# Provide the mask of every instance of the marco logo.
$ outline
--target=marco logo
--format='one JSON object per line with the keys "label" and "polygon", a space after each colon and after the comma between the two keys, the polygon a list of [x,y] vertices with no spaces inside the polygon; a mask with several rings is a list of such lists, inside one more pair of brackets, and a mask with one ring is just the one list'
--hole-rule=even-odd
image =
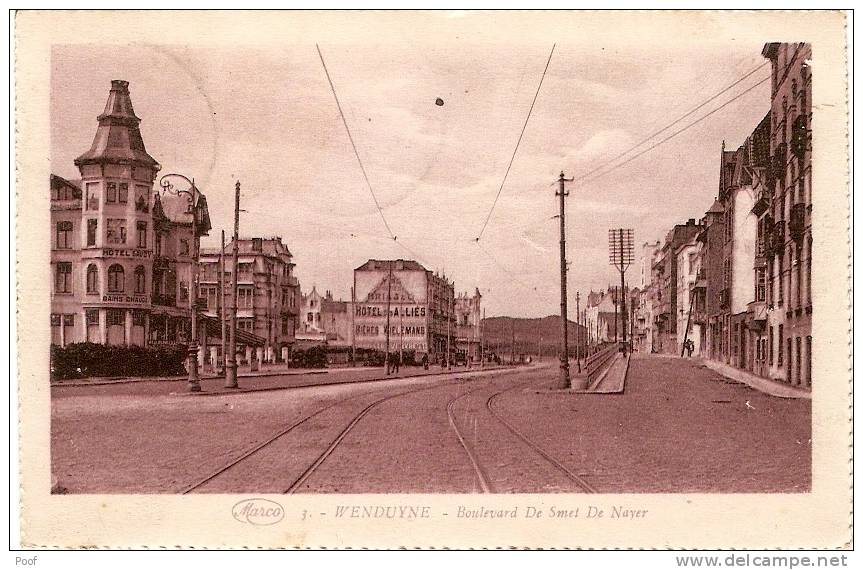
{"label": "marco logo", "polygon": [[275,524],[284,519],[284,510],[282,506],[276,502],[270,500],[257,498],[253,498],[240,501],[233,506],[232,511],[232,515],[238,522],[247,523],[257,526],[263,526]]}

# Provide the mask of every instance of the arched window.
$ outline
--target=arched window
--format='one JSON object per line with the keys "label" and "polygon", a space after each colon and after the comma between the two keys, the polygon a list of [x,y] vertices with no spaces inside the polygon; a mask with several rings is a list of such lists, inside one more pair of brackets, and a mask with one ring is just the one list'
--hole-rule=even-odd
{"label": "arched window", "polygon": [[113,264],[108,269],[108,292],[124,292],[124,270],[122,266],[118,264]]}
{"label": "arched window", "polygon": [[146,275],[144,266],[138,265],[135,270],[135,293],[141,294],[146,293]]}
{"label": "arched window", "polygon": [[90,264],[87,269],[86,278],[86,292],[89,294],[99,294],[99,280],[98,269],[95,264]]}

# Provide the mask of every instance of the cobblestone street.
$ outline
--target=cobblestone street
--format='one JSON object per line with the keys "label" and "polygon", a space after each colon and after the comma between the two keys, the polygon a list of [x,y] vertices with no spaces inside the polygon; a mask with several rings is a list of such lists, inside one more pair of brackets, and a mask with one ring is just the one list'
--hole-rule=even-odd
{"label": "cobblestone street", "polygon": [[[602,493],[747,492],[806,492],[811,485],[810,401],[772,397],[724,378],[695,361],[659,356],[634,356],[623,395],[556,393],[545,389],[556,381],[557,369],[553,362],[512,371],[456,371],[418,378],[300,388],[255,393],[194,397],[118,387],[55,388],[52,399],[52,472],[57,483],[71,493],[281,492],[480,492],[484,477],[490,492],[581,492],[586,488]],[[514,435],[489,411],[493,410],[572,474],[567,475]],[[294,428],[236,464],[230,464],[295,424]],[[363,378],[366,371],[341,371],[340,375]],[[227,466],[223,473],[191,489]],[[481,475],[472,467],[471,454]]]}

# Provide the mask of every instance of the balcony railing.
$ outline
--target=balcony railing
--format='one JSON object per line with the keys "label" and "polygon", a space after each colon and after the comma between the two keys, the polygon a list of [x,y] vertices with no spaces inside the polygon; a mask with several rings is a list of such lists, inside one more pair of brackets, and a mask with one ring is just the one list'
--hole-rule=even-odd
{"label": "balcony railing", "polygon": [[806,205],[802,203],[796,203],[791,208],[791,213],[789,223],[789,230],[790,236],[794,241],[799,242],[801,241],[805,232],[805,225]]}
{"label": "balcony railing", "polygon": [[795,120],[792,126],[792,130],[791,151],[797,158],[802,159],[809,147],[810,140],[808,127],[806,123],[806,116],[801,113]]}
{"label": "balcony railing", "polygon": [[772,191],[772,187],[768,187],[766,188],[762,186],[757,193],[756,198],[751,211],[755,216],[760,216],[770,208],[770,200]]}
{"label": "balcony railing", "polygon": [[779,220],[774,224],[771,237],[771,248],[773,253],[781,252],[785,244],[785,220]]}

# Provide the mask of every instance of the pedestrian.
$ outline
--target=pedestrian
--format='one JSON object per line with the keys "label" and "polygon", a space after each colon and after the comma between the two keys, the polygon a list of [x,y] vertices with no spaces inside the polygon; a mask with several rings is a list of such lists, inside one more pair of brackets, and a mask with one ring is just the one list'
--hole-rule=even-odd
{"label": "pedestrian", "polygon": [[394,365],[394,372],[397,373],[399,372],[401,360],[401,354],[396,354],[394,357],[393,361]]}
{"label": "pedestrian", "polygon": [[423,354],[422,359],[422,365],[424,369],[424,370],[428,370],[429,363],[427,354]]}

